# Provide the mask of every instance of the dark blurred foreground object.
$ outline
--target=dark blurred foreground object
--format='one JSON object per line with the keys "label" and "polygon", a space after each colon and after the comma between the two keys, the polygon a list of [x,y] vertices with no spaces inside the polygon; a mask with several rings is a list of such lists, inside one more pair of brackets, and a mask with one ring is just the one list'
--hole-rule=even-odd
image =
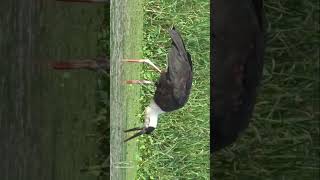
{"label": "dark blurred foreground object", "polygon": [[213,7],[211,22],[211,37],[213,37],[213,41],[211,44],[211,56],[212,60],[211,79],[211,131],[212,135],[211,142],[211,152],[219,150],[233,143],[237,138],[239,133],[247,128],[252,115],[256,99],[258,86],[262,76],[263,67],[264,45],[264,23],[263,0],[215,0]]}

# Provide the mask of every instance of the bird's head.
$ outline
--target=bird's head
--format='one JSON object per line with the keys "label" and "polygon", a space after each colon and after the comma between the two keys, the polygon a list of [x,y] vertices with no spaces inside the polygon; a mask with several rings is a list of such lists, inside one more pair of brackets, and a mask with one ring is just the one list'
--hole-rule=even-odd
{"label": "bird's head", "polygon": [[158,119],[159,114],[163,113],[165,111],[162,111],[158,105],[152,100],[150,104],[145,110],[145,118],[144,127],[138,127],[126,130],[125,132],[138,131],[137,133],[125,140],[125,142],[130,140],[143,134],[151,134],[155,129],[157,125]]}

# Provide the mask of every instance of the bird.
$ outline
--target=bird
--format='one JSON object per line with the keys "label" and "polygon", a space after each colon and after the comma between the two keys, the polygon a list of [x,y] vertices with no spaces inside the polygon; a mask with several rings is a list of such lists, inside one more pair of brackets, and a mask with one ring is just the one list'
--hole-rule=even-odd
{"label": "bird", "polygon": [[210,146],[211,153],[218,151],[234,143],[238,137],[240,132],[244,131],[248,126],[253,112],[257,94],[258,87],[262,78],[264,49],[264,31],[265,33],[264,23],[263,0],[246,0],[242,1],[234,0],[216,0],[213,8],[213,12],[211,20],[213,42],[211,42],[211,85],[211,104],[210,119],[211,123],[210,130],[212,134],[210,142]]}
{"label": "bird", "polygon": [[[156,88],[154,95],[149,105],[145,108],[144,125],[143,127],[137,127],[129,129],[124,132],[139,131],[132,136],[124,140],[125,143],[130,140],[143,134],[151,134],[155,129],[157,127],[159,115],[164,113],[171,112],[177,110],[181,108],[185,105],[188,100],[191,91],[193,75],[193,70],[191,56],[186,49],[184,42],[180,34],[177,29],[173,26],[169,32],[172,41],[171,48],[168,54],[168,58],[167,69],[164,71],[160,71],[160,76],[158,80],[155,84]],[[159,68],[155,67],[154,68],[159,71]]]}

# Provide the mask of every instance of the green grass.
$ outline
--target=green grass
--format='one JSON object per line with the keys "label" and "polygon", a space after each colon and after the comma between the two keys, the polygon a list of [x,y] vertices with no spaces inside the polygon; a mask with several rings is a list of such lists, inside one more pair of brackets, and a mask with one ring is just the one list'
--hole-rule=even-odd
{"label": "green grass", "polygon": [[[132,58],[137,59],[142,57],[143,25],[143,0],[135,0],[133,1],[128,1],[126,5],[127,20],[124,26],[126,33],[124,37],[124,58]],[[141,106],[139,100],[140,96],[141,86],[139,85],[124,85],[125,107],[124,107],[126,115],[126,125],[125,130],[134,127],[141,126],[138,115],[141,109]],[[136,141],[132,141],[125,144],[126,148],[126,161],[130,168],[126,169],[126,180],[132,180],[136,176],[137,170],[137,145]],[[129,63],[124,65],[123,78],[127,80],[134,79],[140,79],[141,64],[135,64]],[[126,137],[131,134],[126,133]]]}
{"label": "green grass", "polygon": [[[209,179],[209,85],[209,31],[209,0],[153,0],[149,1],[145,1],[144,28],[144,57],[148,58],[163,69],[166,68],[168,48],[172,45],[168,31],[173,25],[180,31],[186,44],[187,49],[192,56],[192,60],[194,65],[194,75],[192,91],[188,103],[180,110],[160,116],[159,124],[152,136],[146,136],[139,138],[139,149],[140,159],[137,179],[195,179],[199,180],[204,179]],[[141,100],[143,109],[147,106],[153,96],[154,90],[154,86],[144,86]],[[144,79],[156,81],[160,74],[149,70],[151,68],[146,67],[143,73]],[[143,120],[143,116],[141,116],[141,123]]]}
{"label": "green grass", "polygon": [[136,145],[136,141],[132,141],[129,143],[123,143],[124,138],[128,135],[122,131],[125,129],[134,126],[139,122],[139,118],[137,115],[141,109],[139,100],[141,87],[138,85],[128,85],[122,82],[126,80],[135,79],[139,79],[140,77],[141,68],[139,64],[122,63],[122,59],[136,59],[142,57],[143,21],[143,17],[142,0],[130,1],[121,1],[113,0],[111,3],[111,37],[111,47],[110,52],[111,56],[110,81],[110,100],[110,119],[110,162],[111,160],[110,168],[112,179],[117,179],[121,180],[126,179],[134,179],[136,172],[137,150]]}
{"label": "green grass", "polygon": [[250,126],[236,143],[229,148],[221,152],[217,153],[213,163],[213,172],[216,179],[270,179],[292,180],[297,179],[312,180],[319,179],[319,152],[320,148],[319,141],[319,54],[319,2],[316,0],[307,0],[303,1],[297,0],[266,0],[265,5],[267,16],[268,24],[267,46],[265,60],[264,77],[254,116]]}

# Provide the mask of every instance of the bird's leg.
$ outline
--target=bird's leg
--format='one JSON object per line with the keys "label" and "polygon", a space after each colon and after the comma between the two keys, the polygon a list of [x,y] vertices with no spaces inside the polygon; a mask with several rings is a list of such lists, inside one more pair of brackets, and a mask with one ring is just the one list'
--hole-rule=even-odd
{"label": "bird's leg", "polygon": [[154,63],[153,63],[148,59],[124,59],[123,62],[139,63],[145,63],[150,65],[157,71],[161,73],[160,67],[159,69]]}
{"label": "bird's leg", "polygon": [[[159,72],[161,72],[161,70],[153,63],[148,59],[123,59],[123,62],[136,63],[146,63],[150,65],[156,70]],[[144,80],[128,80],[124,82],[127,84],[153,84],[153,82],[152,81]]]}
{"label": "bird's leg", "polygon": [[104,3],[109,1],[107,0],[55,0],[57,1],[72,2],[79,2],[94,3]]}
{"label": "bird's leg", "polygon": [[144,80],[126,80],[125,83],[128,84],[153,84],[153,82],[152,81]]}

